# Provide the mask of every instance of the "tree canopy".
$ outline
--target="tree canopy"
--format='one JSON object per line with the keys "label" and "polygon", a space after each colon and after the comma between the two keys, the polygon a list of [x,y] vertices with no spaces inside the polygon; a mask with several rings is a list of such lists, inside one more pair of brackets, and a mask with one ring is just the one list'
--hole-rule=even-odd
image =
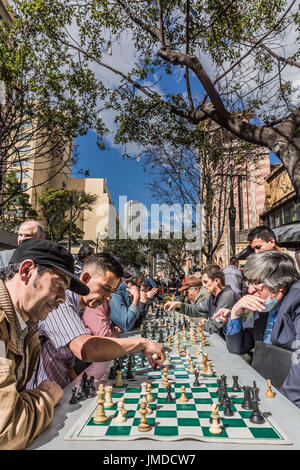
{"label": "tree canopy", "polygon": [[[288,172],[298,195],[300,195],[300,110],[297,95],[300,64],[297,41],[299,34],[299,6],[297,0],[139,0],[95,0],[74,2],[70,0],[15,0],[16,10],[24,25],[39,42],[38,53],[43,55],[44,51],[53,51],[55,67],[49,67],[55,77],[61,74],[72,78],[77,85],[76,75],[87,74],[91,88],[89,92],[96,102],[96,95],[102,102],[102,111],[114,110],[118,131],[116,140],[125,144],[134,141],[137,127],[146,140],[152,125],[167,114],[195,125],[210,119],[240,138],[255,145],[266,146],[280,158]],[[134,44],[134,51],[127,61],[127,68],[114,60],[120,44]],[[87,102],[87,109],[95,108],[94,103]]]}

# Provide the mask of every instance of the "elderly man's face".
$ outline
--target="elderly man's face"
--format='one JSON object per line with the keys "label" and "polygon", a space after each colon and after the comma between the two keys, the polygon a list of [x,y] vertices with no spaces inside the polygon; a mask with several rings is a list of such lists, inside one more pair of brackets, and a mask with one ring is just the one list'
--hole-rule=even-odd
{"label": "elderly man's face", "polygon": [[191,301],[195,301],[194,300],[197,295],[199,291],[199,288],[195,287],[190,287],[188,290],[188,297]]}
{"label": "elderly man's face", "polygon": [[36,224],[32,223],[27,223],[29,224],[24,223],[19,229],[17,242],[18,242],[19,245],[23,240],[31,238],[40,238],[36,232],[36,228],[37,228]]}
{"label": "elderly man's face", "polygon": [[26,296],[25,311],[29,319],[36,321],[40,321],[45,320],[50,312],[58,307],[60,303],[65,303],[65,290],[70,286],[70,277],[54,268],[39,275],[35,268],[29,281],[26,286]]}

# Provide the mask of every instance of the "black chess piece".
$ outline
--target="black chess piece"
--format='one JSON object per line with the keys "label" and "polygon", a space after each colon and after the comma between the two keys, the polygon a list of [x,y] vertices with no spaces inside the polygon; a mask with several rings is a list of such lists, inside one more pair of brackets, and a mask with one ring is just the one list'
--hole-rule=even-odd
{"label": "black chess piece", "polygon": [[109,376],[108,379],[110,380],[114,380],[116,377],[116,365],[113,365],[110,370]]}
{"label": "black chess piece", "polygon": [[259,404],[258,406],[259,399],[258,395],[259,389],[255,387],[251,390],[252,396],[252,404],[253,410],[249,418],[249,421],[255,424],[261,424],[265,422],[265,419],[259,409]]}
{"label": "black chess piece", "polygon": [[244,397],[243,401],[241,405],[241,407],[248,410],[252,410],[252,406],[251,393],[251,387],[249,386],[243,386],[242,388],[244,392]]}
{"label": "black chess piece", "polygon": [[217,379],[218,389],[217,387],[216,394],[220,396],[221,394],[221,379]]}
{"label": "black chess piece", "polygon": [[165,401],[165,402],[170,403],[168,402],[173,402],[174,400],[174,398],[171,393],[171,385],[168,385],[167,388],[167,395]]}
{"label": "black chess piece", "polygon": [[228,396],[226,399],[224,414],[223,412],[224,416],[229,417],[234,415],[234,413],[231,408],[231,404],[232,404],[230,399]]}
{"label": "black chess piece", "polygon": [[238,376],[234,376],[232,377],[233,379],[232,391],[234,392],[240,392],[241,390],[241,388],[238,382]]}
{"label": "black chess piece", "polygon": [[198,379],[199,377],[199,373],[196,369],[194,373],[195,379],[195,380],[193,384],[193,386],[197,387],[201,385]]}
{"label": "black chess piece", "polygon": [[94,376],[90,376],[89,383],[89,397],[93,397],[96,396],[96,390],[94,382]]}
{"label": "black chess piece", "polygon": [[72,396],[69,402],[71,404],[77,404],[78,402],[78,400],[76,396],[76,390],[77,392],[76,386],[72,388]]}
{"label": "black chess piece", "polygon": [[131,380],[133,377],[133,375],[131,371],[131,365],[130,361],[128,361],[126,374],[126,378],[129,380]]}
{"label": "black chess piece", "polygon": [[83,383],[80,383],[79,385],[78,392],[76,397],[78,401],[84,400],[86,397],[85,398],[85,393],[83,387]]}

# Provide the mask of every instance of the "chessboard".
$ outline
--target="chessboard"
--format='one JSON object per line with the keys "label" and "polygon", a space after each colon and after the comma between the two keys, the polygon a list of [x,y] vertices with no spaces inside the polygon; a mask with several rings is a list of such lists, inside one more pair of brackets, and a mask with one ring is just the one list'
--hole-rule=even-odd
{"label": "chessboard", "polygon": [[187,316],[173,310],[171,312],[165,313],[162,306],[157,308],[153,308],[142,323],[140,327],[140,332],[142,337],[154,340],[165,345],[165,347],[174,347],[179,345],[186,348],[201,344],[204,347],[209,345],[208,336],[203,334],[203,322],[199,320],[199,324],[196,326]]}
{"label": "chessboard", "polygon": [[[167,359],[168,365],[157,371],[153,370],[141,355],[132,355],[119,363],[117,360],[111,370],[111,376],[117,375],[117,380],[111,378],[100,384],[96,397],[90,400],[83,408],[82,415],[65,437],[66,440],[125,440],[148,439],[166,442],[186,439],[210,442],[261,444],[272,444],[279,445],[292,443],[273,420],[269,414],[258,408],[259,399],[258,390],[254,381],[253,386],[242,386],[235,375],[230,379],[217,373],[213,366],[207,367],[208,359],[203,352],[197,350],[197,355],[185,356],[175,353],[170,354]],[[85,382],[90,380],[85,376]],[[127,379],[128,368],[130,373]]]}

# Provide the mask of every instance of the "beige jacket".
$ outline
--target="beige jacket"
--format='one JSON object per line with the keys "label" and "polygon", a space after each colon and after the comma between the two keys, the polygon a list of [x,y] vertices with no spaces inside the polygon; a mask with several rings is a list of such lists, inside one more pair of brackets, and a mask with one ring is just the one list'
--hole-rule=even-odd
{"label": "beige jacket", "polygon": [[[16,340],[15,317],[14,311],[10,297],[3,282],[0,279],[0,339],[5,343],[6,351],[6,358],[0,358],[0,450],[8,450],[23,449],[31,443],[49,424],[52,420],[54,411],[54,402],[51,396],[46,392],[39,389],[29,390],[18,390],[17,387],[15,372],[20,364],[21,354],[18,349]],[[39,355],[40,348],[38,334],[35,334],[28,346],[29,350],[29,365],[26,383],[32,375],[34,367]]]}

